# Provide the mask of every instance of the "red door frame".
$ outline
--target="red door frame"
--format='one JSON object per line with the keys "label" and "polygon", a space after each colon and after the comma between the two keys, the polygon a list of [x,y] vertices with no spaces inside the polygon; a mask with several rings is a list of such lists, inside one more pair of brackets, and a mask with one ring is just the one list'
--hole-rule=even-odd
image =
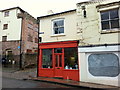
{"label": "red door frame", "polygon": [[[63,77],[62,72],[63,74],[63,57],[62,59],[63,54],[61,53],[55,53],[54,56],[54,63],[55,61],[54,67],[55,65],[54,70],[54,77]],[[60,57],[61,55],[61,59],[60,61]],[[57,59],[56,57],[57,55]],[[61,66],[60,64],[61,62]],[[56,67],[56,65],[57,65],[57,66]]]}
{"label": "red door frame", "polygon": [[[74,80],[79,81],[79,70],[65,70],[64,67],[64,48],[77,47],[78,47],[78,41],[62,41],[64,42],[60,42],[46,43],[40,43],[39,46],[40,51],[38,65],[39,65],[38,68],[39,69],[38,72],[38,76],[40,76],[47,77],[45,76],[50,77],[55,77],[55,71],[54,73],[55,69],[55,54],[57,53],[54,53],[54,48],[62,48],[62,53],[63,51],[62,56],[62,64],[63,62],[61,70],[63,71],[63,78],[66,79],[69,77],[70,79]],[[43,70],[42,65],[42,49],[52,49],[52,52],[53,56],[52,54],[53,60],[52,59],[53,66],[54,67],[50,69],[46,68],[47,69],[44,68]]]}

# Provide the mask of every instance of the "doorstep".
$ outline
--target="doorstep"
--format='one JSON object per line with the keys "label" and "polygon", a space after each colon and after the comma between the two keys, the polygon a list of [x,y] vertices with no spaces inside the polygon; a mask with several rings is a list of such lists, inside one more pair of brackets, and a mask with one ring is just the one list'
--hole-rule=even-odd
{"label": "doorstep", "polygon": [[120,87],[113,86],[100,84],[91,83],[85,82],[80,82],[71,80],[59,79],[55,78],[43,77],[34,77],[36,78],[31,78],[32,80],[46,82],[52,83],[65,85],[74,87],[78,87],[81,88],[79,87],[84,88],[97,89],[97,90],[99,89],[102,90],[100,89],[107,90],[120,90]]}

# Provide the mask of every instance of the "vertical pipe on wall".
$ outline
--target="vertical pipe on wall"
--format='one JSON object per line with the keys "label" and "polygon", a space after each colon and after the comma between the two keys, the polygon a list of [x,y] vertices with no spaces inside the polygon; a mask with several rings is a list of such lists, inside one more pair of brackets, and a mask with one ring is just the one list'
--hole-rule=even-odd
{"label": "vertical pipe on wall", "polygon": [[24,68],[22,66],[22,35],[23,31],[22,33],[23,29],[23,23],[24,15],[24,11],[21,11],[20,15],[19,13],[17,17],[20,18],[21,18],[21,29],[20,42],[20,56],[19,65],[19,69],[20,69]]}
{"label": "vertical pipe on wall", "polygon": [[19,68],[22,69],[22,29],[23,23],[23,19],[22,17],[21,24],[21,29],[20,42],[20,59],[19,64]]}
{"label": "vertical pipe on wall", "polygon": [[37,78],[39,75],[39,57],[40,53],[39,44],[40,39],[39,41],[39,30],[40,32],[39,26],[39,22],[40,24],[39,18],[37,18],[38,30],[38,48],[37,61]]}

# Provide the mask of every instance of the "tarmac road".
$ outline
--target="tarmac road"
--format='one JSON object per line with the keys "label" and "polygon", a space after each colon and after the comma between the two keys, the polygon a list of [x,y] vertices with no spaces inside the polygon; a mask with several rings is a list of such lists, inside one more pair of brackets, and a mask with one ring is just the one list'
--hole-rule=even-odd
{"label": "tarmac road", "polygon": [[72,87],[61,85],[55,84],[43,82],[34,81],[30,80],[20,80],[11,78],[3,77],[2,80],[2,88],[70,88]]}

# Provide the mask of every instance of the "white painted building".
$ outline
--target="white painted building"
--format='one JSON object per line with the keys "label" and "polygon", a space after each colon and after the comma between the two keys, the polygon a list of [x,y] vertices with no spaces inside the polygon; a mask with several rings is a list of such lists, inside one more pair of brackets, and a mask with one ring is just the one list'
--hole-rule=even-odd
{"label": "white painted building", "polygon": [[20,40],[21,30],[21,19],[22,21],[21,17],[19,20],[17,17],[18,13],[22,13],[21,12],[19,8],[14,8],[12,9],[11,7],[11,10],[7,9],[8,10],[1,10],[0,13],[0,41],[2,41],[2,37],[5,36],[7,36],[7,41],[16,40]]}
{"label": "white painted building", "polygon": [[120,86],[120,43],[119,39],[120,33],[120,0],[93,0],[89,1],[80,3],[77,4],[77,25],[78,23],[77,29],[81,31],[79,34],[79,35],[83,37],[80,37],[80,41],[78,49],[79,63],[80,67],[79,68],[80,72],[79,73],[80,77],[80,81],[85,82],[101,84],[117,86]]}
{"label": "white painted building", "polygon": [[0,47],[2,51],[0,51],[0,56],[1,54],[2,58],[6,58],[9,61],[15,61],[15,64],[21,66],[19,67],[33,63],[37,63],[36,60],[37,56],[35,55],[27,55],[26,57],[26,54],[37,54],[38,42],[38,27],[37,20],[28,13],[20,8],[21,7],[15,7],[7,9],[3,10],[0,10],[0,45],[3,47]]}

